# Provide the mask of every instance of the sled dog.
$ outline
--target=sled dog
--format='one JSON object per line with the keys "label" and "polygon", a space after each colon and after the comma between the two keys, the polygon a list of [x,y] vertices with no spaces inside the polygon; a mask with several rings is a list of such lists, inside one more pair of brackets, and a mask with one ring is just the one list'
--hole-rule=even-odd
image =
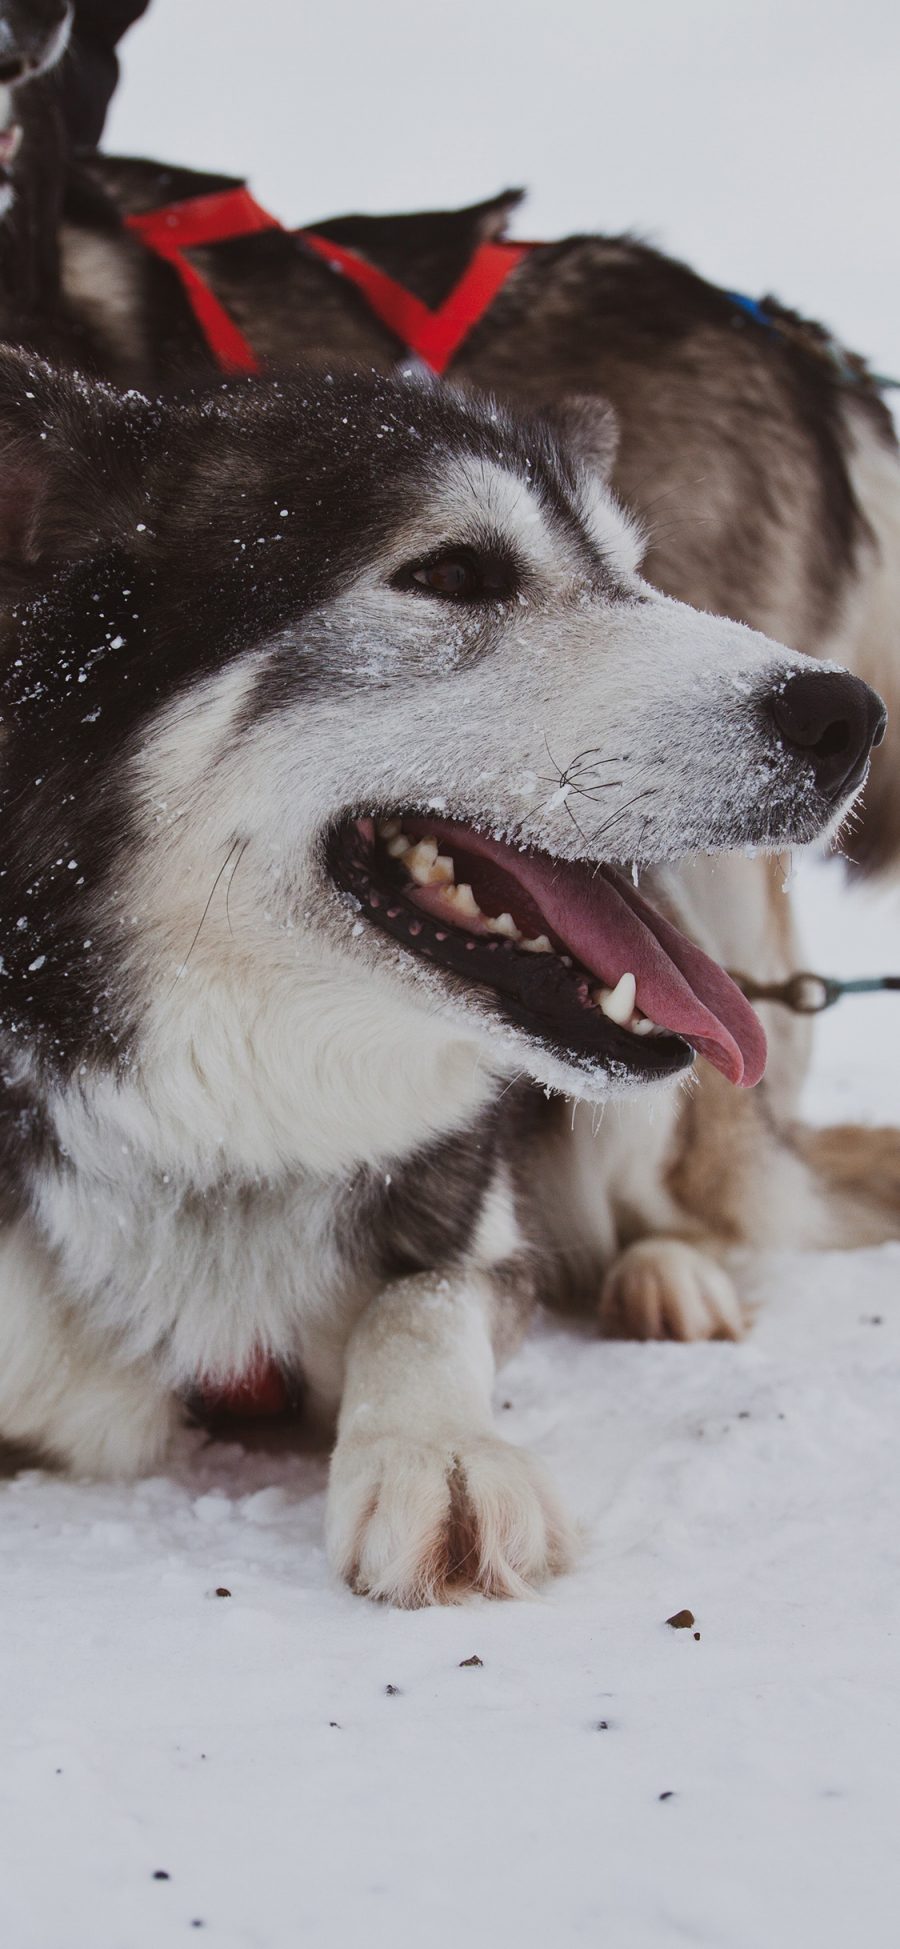
{"label": "sled dog", "polygon": [[[600,1285],[602,1209],[559,1094],[591,1106],[677,1085],[699,1050],[728,1090],[757,1081],[766,1056],[760,1023],[724,971],[668,918],[664,874],[691,848],[782,847],[832,830],[860,789],[884,720],[879,698],[859,679],[665,597],[640,577],[640,535],[604,482],[612,448],[608,411],[583,408],[555,427],[416,379],[302,375],[153,403],[7,352],[0,359],[0,552],[5,610],[2,691],[4,870],[0,880],[3,1230],[0,1234],[0,1434],[82,1472],[140,1470],[157,1464],[192,1392],[276,1360],[318,1414],[338,1418],[327,1514],[332,1563],[357,1590],[410,1605],[474,1589],[503,1596],[523,1591],[570,1560],[570,1528],[536,1460],[498,1438],[490,1414],[495,1361],[515,1342],[533,1297],[562,1276]],[[731,1330],[728,1290],[707,1330]]]}

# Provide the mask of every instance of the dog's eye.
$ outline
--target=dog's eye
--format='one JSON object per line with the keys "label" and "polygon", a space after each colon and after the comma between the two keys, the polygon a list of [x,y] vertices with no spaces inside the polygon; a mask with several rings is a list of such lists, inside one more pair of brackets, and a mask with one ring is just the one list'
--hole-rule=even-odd
{"label": "dog's eye", "polygon": [[468,549],[455,549],[446,551],[405,567],[394,578],[394,587],[403,590],[419,590],[442,599],[462,603],[488,602],[506,599],[514,592],[514,577],[510,564]]}
{"label": "dog's eye", "polygon": [[470,597],[480,592],[481,584],[477,571],[472,564],[460,559],[446,559],[414,569],[412,578],[418,585],[437,595],[455,597]]}

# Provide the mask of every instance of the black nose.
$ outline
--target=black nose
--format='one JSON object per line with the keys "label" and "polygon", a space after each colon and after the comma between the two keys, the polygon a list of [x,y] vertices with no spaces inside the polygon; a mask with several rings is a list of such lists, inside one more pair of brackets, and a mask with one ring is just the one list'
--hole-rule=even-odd
{"label": "black nose", "polygon": [[811,671],[791,676],[769,699],[772,716],[783,743],[804,756],[812,766],[817,787],[826,798],[835,802],[855,790],[863,780],[871,749],[882,741],[888,716],[880,696],[864,682],[846,672]]}

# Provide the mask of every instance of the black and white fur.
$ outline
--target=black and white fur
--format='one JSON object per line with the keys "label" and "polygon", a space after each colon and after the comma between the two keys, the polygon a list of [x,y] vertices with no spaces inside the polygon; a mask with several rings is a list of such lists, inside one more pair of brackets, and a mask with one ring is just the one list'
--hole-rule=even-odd
{"label": "black and white fur", "polygon": [[[807,661],[740,625],[696,614],[640,581],[635,529],[586,462],[570,458],[548,429],[418,382],[324,377],[226,387],[168,406],[54,373],[26,355],[0,361],[0,534],[6,601],[2,686],[4,859],[0,882],[3,1228],[0,1238],[0,1434],[84,1473],[142,1470],[158,1462],[190,1392],[274,1356],[338,1428],[327,1517],[332,1563],[359,1589],[409,1604],[466,1588],[514,1594],[570,1560],[571,1531],[535,1461],[498,1439],[490,1411],[495,1360],[516,1338],[544,1259],[520,1184],[567,1179],[557,1107],[515,1080],[601,1101],[617,1077],[565,1059],[498,1016],[490,993],[445,976],[374,930],[329,875],[328,837],[347,816],[429,805],[567,858],[594,856],[547,769],[547,746],[564,762],[590,737],[620,759],[603,857],[671,859],[690,846],[788,843],[833,820],[796,753],[776,743],[766,699]],[[466,611],[402,585],[401,570],[445,545],[500,552],[516,565],[516,591]]]}
{"label": "black and white fur", "polygon": [[[890,418],[861,359],[832,360],[827,333],[768,299],[775,332],[685,267],[628,237],[582,236],[531,249],[453,362],[453,377],[532,410],[575,391],[611,398],[622,429],[614,485],[649,533],[645,575],[668,595],[743,621],[805,652],[841,661],[878,685],[894,711],[900,692],[895,633],[900,574],[900,466]],[[602,1291],[601,1320],[619,1331],[697,1335],[736,1317],[736,1301],[717,1259],[725,1245],[855,1243],[897,1234],[898,1192],[868,1160],[833,1196],[834,1151],[825,1185],[810,1165],[811,1134],[796,1122],[810,1024],[764,1008],[772,1055],[764,1084],[740,1097],[700,1066],[700,1091],[669,1117],[626,1111],[598,1149],[588,1116],[583,1151],[584,1203],[607,1259],[623,1246],[627,1280],[611,1273]],[[62,47],[66,0],[1,0],[0,25],[10,39],[16,77],[7,106],[24,130],[0,220],[0,333],[68,363],[147,391],[214,368],[176,272],[141,247],[121,216],[230,186],[228,180],[157,163],[89,156],[67,161],[49,66]],[[190,257],[271,370],[310,355],[389,369],[404,351],[351,287],[285,230],[205,246]],[[762,857],[715,862],[698,855],[666,878],[671,912],[722,961],[777,983],[803,963],[780,870]],[[432,306],[445,298],[481,240],[501,234],[517,196],[506,194],[466,210],[319,220],[313,227],[363,253]],[[890,867],[900,849],[900,793],[889,741],[855,810],[849,851],[867,866]]]}

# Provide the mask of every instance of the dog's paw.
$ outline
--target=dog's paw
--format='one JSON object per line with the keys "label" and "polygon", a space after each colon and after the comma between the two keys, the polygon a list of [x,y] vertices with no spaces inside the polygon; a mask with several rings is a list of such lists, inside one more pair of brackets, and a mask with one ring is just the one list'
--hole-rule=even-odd
{"label": "dog's paw", "polygon": [[695,1247],[675,1239],[659,1238],[642,1241],[627,1248],[611,1267],[603,1285],[599,1307],[600,1328],[609,1337],[681,1340],[740,1338],[744,1326],[736,1291],[729,1277],[713,1259]]}
{"label": "dog's paw", "polygon": [[389,1435],[340,1439],[332,1461],[327,1524],[329,1555],[334,1568],[357,1592],[405,1607],[457,1601],[474,1592],[496,1597],[522,1597],[572,1562],[574,1535],[538,1463],[527,1453],[493,1437],[472,1436],[459,1442],[422,1442]]}

